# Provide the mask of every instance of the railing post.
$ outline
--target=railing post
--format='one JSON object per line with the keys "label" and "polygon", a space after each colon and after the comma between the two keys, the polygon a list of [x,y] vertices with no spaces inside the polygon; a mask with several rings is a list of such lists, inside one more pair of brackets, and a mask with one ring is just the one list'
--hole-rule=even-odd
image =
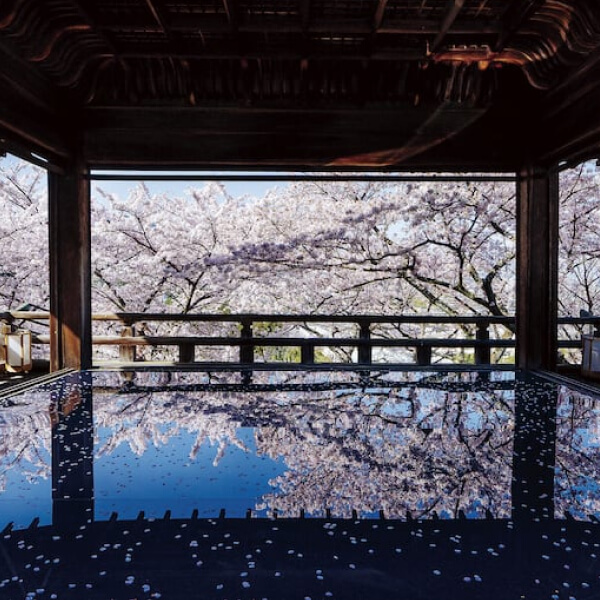
{"label": "railing post", "polygon": [[183,344],[179,344],[178,348],[179,350],[179,363],[193,363],[195,360],[195,345],[190,343],[185,343]]}
{"label": "railing post", "polygon": [[5,315],[0,315],[0,372],[5,371],[5,367],[7,358],[7,352],[5,344],[5,334],[10,332],[11,328],[10,322],[8,318],[4,318]]}
{"label": "railing post", "polygon": [[[477,345],[475,348],[475,365],[487,365],[491,364],[491,350],[489,345]],[[489,333],[489,323],[486,319],[485,321],[479,321],[476,326],[476,340],[481,341],[489,341],[490,338]]]}
{"label": "railing post", "polygon": [[[132,362],[136,361],[136,345],[126,345],[124,344],[119,346],[119,357],[120,361]],[[121,331],[121,337],[135,337],[135,323],[125,323]]]}
{"label": "railing post", "polygon": [[359,336],[360,342],[358,346],[358,363],[368,365],[372,364],[372,346],[370,342],[371,336],[370,321],[360,321],[360,329]]}
{"label": "railing post", "polygon": [[417,366],[431,366],[432,351],[432,346],[421,341],[417,341],[416,348]]}
{"label": "railing post", "polygon": [[[254,344],[244,345],[240,344],[240,363],[245,364],[253,364],[254,360]],[[250,339],[253,337],[252,324],[252,320],[244,319],[241,321],[242,327],[240,335],[241,339]]]}
{"label": "railing post", "polygon": [[303,342],[301,346],[301,363],[310,365],[314,364],[314,358],[315,344],[307,342]]}

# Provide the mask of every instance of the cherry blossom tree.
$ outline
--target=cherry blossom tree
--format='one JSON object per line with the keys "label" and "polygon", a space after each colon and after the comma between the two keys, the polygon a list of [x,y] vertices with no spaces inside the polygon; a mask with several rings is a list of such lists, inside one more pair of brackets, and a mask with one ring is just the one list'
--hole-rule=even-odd
{"label": "cherry blossom tree", "polygon": [[[235,198],[221,185],[213,182],[178,196],[154,194],[142,183],[131,190],[127,198],[96,190],[93,202],[93,312],[241,312],[344,315],[377,314],[513,315],[514,311],[515,249],[515,187],[510,183],[473,181],[464,183],[341,181],[300,181],[272,189],[260,199]],[[0,255],[2,259],[0,297],[2,308],[13,309],[25,303],[48,307],[47,242],[47,213],[43,170],[11,159],[0,164],[0,202],[4,217],[0,223]],[[580,309],[595,312],[600,282],[600,249],[595,231],[598,214],[598,174],[589,164],[561,173],[560,296],[561,314],[578,315]],[[406,326],[381,328],[375,334],[385,336],[413,336],[435,334],[427,329]],[[344,335],[345,331],[329,329],[323,335]]]}
{"label": "cherry blossom tree", "polygon": [[[560,176],[560,245],[558,282],[559,288],[558,298],[559,316],[571,316],[576,317],[582,314],[600,314],[600,241],[598,237],[598,224],[600,220],[600,176],[595,163],[585,163],[574,168],[562,172]],[[559,337],[578,341],[584,331],[590,330],[589,326],[576,326],[562,325],[559,329]],[[581,355],[578,350],[564,350],[560,353],[565,361],[573,363],[580,363]]]}
{"label": "cherry blossom tree", "polygon": [[48,308],[49,298],[49,286],[47,264],[48,249],[46,183],[44,172],[23,162],[0,160],[0,310],[14,310],[24,304],[28,304]]}
{"label": "cherry blossom tree", "polygon": [[[216,267],[209,263],[212,254],[225,252],[238,233],[233,226],[236,214],[243,210],[244,198],[233,198],[219,183],[210,183],[201,188],[188,190],[185,195],[170,197],[154,194],[142,183],[135,186],[124,201],[100,190],[92,211],[92,266],[93,274],[92,295],[93,311],[100,312],[216,313],[232,311],[232,295],[238,282],[233,278],[217,277]],[[223,328],[222,335],[235,334],[228,325],[192,323],[137,323],[137,332],[149,335],[211,335],[217,326]],[[137,351],[137,357],[164,358],[170,355],[167,350],[149,348]],[[105,323],[96,325],[96,333],[109,333],[120,325]],[[217,359],[217,350],[205,349],[202,359]]]}
{"label": "cherry blossom tree", "polygon": [[234,267],[249,280],[270,279],[274,285],[269,288],[274,301],[291,313],[304,306],[306,312],[320,312],[333,314],[438,312],[451,315],[478,314],[505,315],[511,313],[514,305],[514,186],[494,183],[416,185],[386,182],[300,182],[266,196],[253,207],[256,226],[241,243],[224,255],[211,257],[207,260],[227,271]]}
{"label": "cherry blossom tree", "polygon": [[598,224],[600,220],[600,175],[591,163],[584,163],[576,168],[567,170],[561,174],[560,186],[561,192],[560,200],[561,222],[560,234],[559,299],[559,314],[566,316],[577,316],[582,309],[591,312],[598,312],[600,308],[600,239],[598,235]]}
{"label": "cherry blossom tree", "polygon": [[227,306],[230,292],[221,278],[218,283],[210,274],[209,260],[213,253],[226,249],[234,232],[230,226],[231,216],[237,212],[241,200],[232,198],[221,185],[215,183],[193,190],[183,197],[169,197],[151,194],[146,185],[140,184],[133,188],[125,201],[100,191],[101,201],[95,203],[92,217],[93,227],[93,302],[100,310],[111,308],[119,311],[188,313],[217,311]]}

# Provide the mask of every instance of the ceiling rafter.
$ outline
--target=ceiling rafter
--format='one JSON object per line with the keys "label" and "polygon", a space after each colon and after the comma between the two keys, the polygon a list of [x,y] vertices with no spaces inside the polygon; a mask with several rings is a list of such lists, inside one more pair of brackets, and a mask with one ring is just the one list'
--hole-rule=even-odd
{"label": "ceiling rafter", "polygon": [[493,49],[497,52],[504,50],[514,35],[527,21],[545,2],[545,0],[519,0],[521,1],[509,4],[503,19],[503,26],[498,38]]}
{"label": "ceiling rafter", "polygon": [[236,32],[238,27],[238,15],[236,1],[234,0],[222,0],[225,11],[228,19],[229,27],[232,32]]}
{"label": "ceiling rafter", "polygon": [[488,0],[480,0],[480,3],[477,9],[476,16],[477,17],[479,16],[483,9],[487,6],[488,2]]}
{"label": "ceiling rafter", "polygon": [[430,52],[436,52],[441,45],[445,37],[454,23],[463,7],[466,0],[450,0],[447,4],[440,28],[435,38],[430,46]]}
{"label": "ceiling rafter", "polygon": [[15,0],[12,5],[12,10],[0,21],[0,33],[4,33],[16,44],[24,44],[19,57],[40,66],[40,70],[56,85],[64,88],[77,86],[84,72],[96,62],[97,55],[107,52],[116,56],[117,49],[103,31],[99,30],[95,21],[81,4],[75,0],[58,0],[54,3],[32,3],[27,0]]}
{"label": "ceiling rafter", "polygon": [[[320,33],[345,34],[360,34],[367,35],[373,31],[375,18],[371,21],[364,19],[342,19],[322,18],[318,20],[311,20],[310,0],[302,0],[301,18],[293,17],[279,17],[275,18],[256,15],[249,21],[238,22],[237,31],[241,33],[305,33],[316,34]],[[431,19],[403,19],[386,17],[378,28],[377,33],[391,35],[431,36],[439,32],[441,22]],[[218,17],[195,15],[191,14],[185,16],[173,14],[169,19],[169,27],[171,31],[188,32],[202,31],[216,35],[225,35],[231,31],[229,22],[225,23]],[[499,35],[502,30],[501,21],[455,21],[447,33],[466,36],[473,35]],[[141,26],[116,22],[106,22],[101,25],[103,30],[124,33],[138,33]],[[159,29],[144,26],[144,32],[154,33]]]}
{"label": "ceiling rafter", "polygon": [[302,30],[305,34],[308,31],[310,23],[311,17],[311,0],[300,0],[300,8],[301,24]]}
{"label": "ceiling rafter", "polygon": [[0,80],[5,80],[4,87],[9,86],[16,90],[19,97],[36,107],[36,111],[42,109],[50,114],[56,109],[58,104],[63,104],[64,98],[60,95],[60,90],[45,78],[41,77],[35,68],[24,60],[15,57],[13,52],[9,45],[3,42],[0,46],[0,61],[2,68],[0,75]]}
{"label": "ceiling rafter", "polygon": [[[39,115],[30,122],[72,123],[86,128],[85,112],[88,107],[105,108],[110,115],[118,106],[134,112],[143,106],[155,112],[160,122],[168,122],[167,131],[152,132],[153,140],[170,145],[179,158],[195,144],[184,125],[179,133],[170,126],[173,106],[185,111],[185,123],[192,112],[230,106],[240,112],[240,124],[258,125],[257,109],[279,110],[291,128],[284,148],[277,148],[281,124],[266,123],[262,143],[236,130],[213,152],[207,147],[207,164],[261,161],[326,164],[336,157],[407,164],[429,159],[453,162],[448,147],[460,157],[493,161],[510,147],[521,144],[517,152],[542,153],[541,146],[533,148],[532,133],[550,128],[558,132],[546,145],[568,149],[577,129],[585,126],[572,115],[600,90],[595,81],[600,70],[600,5],[597,0],[419,0],[187,0],[0,0],[0,109],[19,116],[19,103],[38,108]],[[151,163],[158,156],[128,123],[118,128],[123,160],[130,160],[135,144]],[[358,110],[365,117],[364,132],[355,130],[360,119],[325,135],[319,135],[332,116],[339,120],[344,110]],[[296,115],[324,109],[332,111],[322,120],[317,116],[302,132]],[[395,129],[374,120],[377,112],[396,117]],[[456,103],[457,113],[450,107],[432,113],[441,102]],[[576,148],[588,148],[588,138],[581,139]],[[26,66],[22,76],[15,66],[19,61]],[[508,99],[519,96],[519,111]],[[18,62],[2,61],[2,51]],[[422,122],[428,113],[438,115],[432,121]],[[170,134],[180,135],[177,142],[166,141]],[[118,145],[105,137],[107,150]],[[504,165],[519,158],[503,156]],[[559,123],[571,119],[576,127]]]}
{"label": "ceiling rafter", "polygon": [[98,22],[89,11],[81,5],[81,3],[73,1],[72,3],[73,7],[77,12],[82,20],[87,24],[91,26],[92,29],[103,44],[105,44],[109,51],[115,54],[117,53],[117,49],[113,43],[101,30],[98,26]]}
{"label": "ceiling rafter", "polygon": [[154,19],[158,25],[161,32],[167,35],[169,34],[168,27],[163,12],[162,8],[158,5],[157,0],[145,0],[145,2],[152,15]]}
{"label": "ceiling rafter", "polygon": [[373,20],[373,28],[376,33],[383,23],[386,7],[388,3],[388,0],[379,0],[376,9],[375,14]]}
{"label": "ceiling rafter", "polygon": [[[280,49],[266,46],[250,50],[246,50],[231,48],[217,48],[207,51],[199,41],[198,44],[190,45],[184,48],[163,50],[153,47],[123,46],[118,58],[129,59],[160,59],[167,58],[188,59],[202,62],[206,61],[239,60],[279,59],[283,61],[290,60],[294,61],[306,59],[306,49],[300,42],[293,46]],[[425,51],[420,49],[382,49],[369,54],[362,49],[357,50],[351,54],[343,54],[338,51],[324,49],[320,50],[312,49],[310,60],[334,60],[343,63],[350,63],[367,59],[378,61],[423,61],[426,57]],[[111,54],[102,54],[101,58],[117,58]]]}

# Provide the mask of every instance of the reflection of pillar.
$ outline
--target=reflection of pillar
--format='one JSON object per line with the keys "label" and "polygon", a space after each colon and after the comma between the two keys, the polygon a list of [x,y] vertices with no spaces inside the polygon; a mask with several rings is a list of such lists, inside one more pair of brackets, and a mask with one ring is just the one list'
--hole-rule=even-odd
{"label": "reflection of pillar", "polygon": [[78,373],[64,379],[61,387],[53,398],[52,409],[52,478],[53,524],[58,527],[77,527],[94,519],[93,452],[94,448],[91,373]]}
{"label": "reflection of pillar", "polygon": [[551,384],[544,384],[538,380],[530,381],[529,376],[524,376],[516,382],[515,405],[515,424],[513,458],[512,515],[514,520],[550,519],[554,518],[554,482],[557,392]]}

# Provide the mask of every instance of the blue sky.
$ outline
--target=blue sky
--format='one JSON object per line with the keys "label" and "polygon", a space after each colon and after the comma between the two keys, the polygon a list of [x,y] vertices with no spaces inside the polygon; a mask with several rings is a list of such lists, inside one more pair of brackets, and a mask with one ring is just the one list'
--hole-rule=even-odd
{"label": "blue sky", "polygon": [[[144,175],[176,175],[176,172],[168,171],[104,171],[98,170],[92,172],[107,175],[117,173],[132,175],[139,175],[139,179],[128,181],[92,181],[92,193],[98,187],[106,192],[118,195],[122,200],[126,199],[129,192],[139,182],[144,180]],[[226,182],[225,185],[232,196],[241,196],[246,194],[260,198],[269,190],[277,186],[281,187],[286,185],[285,182],[261,181],[257,182],[238,181],[234,182]],[[152,193],[167,193],[175,196],[183,194],[185,190],[194,187],[200,187],[204,186],[204,181],[191,181],[146,181],[146,185]],[[9,166],[19,158],[8,154],[4,158],[0,157],[0,166]],[[183,171],[183,175],[188,176],[194,173]],[[228,174],[240,175],[249,174],[241,172]],[[219,173],[214,176],[217,182]],[[268,172],[262,175],[269,175]]]}
{"label": "blue sky", "polygon": [[[186,189],[203,186],[206,181],[150,181],[144,180],[144,173],[137,172],[123,172],[139,175],[139,179],[128,181],[100,180],[92,181],[92,189],[98,188],[110,193],[116,194],[122,199],[126,198],[129,190],[133,188],[139,182],[144,181],[151,192],[156,194],[165,193],[176,196],[183,194]],[[286,186],[284,182],[262,181],[235,181],[223,182],[229,193],[233,196],[251,195],[257,197],[262,197],[270,188]],[[157,172],[147,171],[146,175],[156,175]],[[115,172],[107,172],[95,171],[94,173],[110,174]],[[165,172],[159,173],[170,175],[177,173]],[[214,180],[219,181],[218,173]],[[184,172],[185,177],[192,174]],[[238,174],[243,176],[244,172]],[[238,173],[229,173],[236,175]]]}

